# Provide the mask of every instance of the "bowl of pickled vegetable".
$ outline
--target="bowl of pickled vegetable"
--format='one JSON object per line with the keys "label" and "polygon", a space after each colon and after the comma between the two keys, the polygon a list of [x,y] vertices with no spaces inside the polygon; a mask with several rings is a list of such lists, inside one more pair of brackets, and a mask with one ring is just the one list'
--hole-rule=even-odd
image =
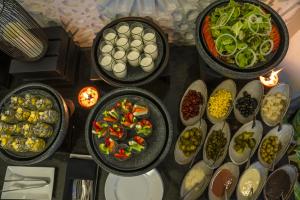
{"label": "bowl of pickled vegetable", "polygon": [[199,54],[211,68],[225,76],[233,78],[239,77],[245,79],[253,78],[266,73],[279,64],[286,54],[288,48],[289,38],[287,28],[284,22],[277,12],[267,5],[259,1],[249,0],[238,1],[232,0],[221,0],[213,3],[209,6],[198,16],[196,32],[197,39],[196,44]]}

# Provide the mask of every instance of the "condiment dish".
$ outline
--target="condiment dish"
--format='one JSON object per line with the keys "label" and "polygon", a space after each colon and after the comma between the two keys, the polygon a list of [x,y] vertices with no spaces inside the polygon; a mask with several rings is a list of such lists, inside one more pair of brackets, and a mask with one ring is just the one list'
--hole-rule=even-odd
{"label": "condiment dish", "polygon": [[[290,197],[293,192],[294,186],[297,180],[298,176],[298,170],[295,166],[287,164],[277,169],[271,174],[267,180],[267,182],[270,181],[270,177],[277,173],[279,172],[277,171],[283,170],[287,173],[290,179],[290,189],[286,196],[284,196],[284,199],[290,199]],[[265,200],[266,199],[267,199],[266,187],[265,187],[263,192]]]}
{"label": "condiment dish", "polygon": [[232,99],[232,103],[228,109],[228,112],[223,116],[225,117],[220,118],[216,118],[211,115],[208,110],[208,108],[209,104],[206,109],[208,120],[214,124],[223,121],[228,117],[231,112],[233,108],[234,98],[235,100],[236,94],[236,85],[234,81],[230,79],[227,79],[218,85],[212,93],[210,97],[214,95],[218,90],[223,89],[228,90],[231,94]]}
{"label": "condiment dish", "polygon": [[[183,165],[188,164],[193,158],[196,152],[198,152],[198,148],[199,150],[202,146],[205,140],[206,135],[207,131],[207,122],[206,124],[205,120],[201,119],[201,120],[196,123],[196,124],[189,126],[186,127],[179,136],[177,140],[174,152],[174,156],[175,160],[178,164]],[[180,138],[184,133],[186,131],[191,129],[194,128],[198,128],[201,130],[202,138],[200,144],[195,152],[188,157],[185,156],[183,152],[179,149],[179,142]]]}
{"label": "condiment dish", "polygon": [[[236,195],[238,200],[256,200],[260,194],[266,182],[268,174],[268,169],[267,169],[264,167],[257,161],[258,162],[253,163],[248,169],[244,171],[240,178],[238,185],[237,184]],[[258,181],[258,182],[256,190],[253,190],[253,193],[250,197],[251,189],[250,187],[248,192],[248,190],[248,188],[242,188],[242,180],[245,179],[247,180],[247,174],[253,170],[257,170],[260,176],[260,179],[256,181]],[[248,174],[249,177],[248,178],[250,179],[255,177],[250,177]],[[243,189],[247,190],[247,191],[240,191]],[[244,195],[243,192],[248,193]],[[249,179],[247,183],[248,185],[249,183]],[[251,186],[254,187],[254,185]]]}
{"label": "condiment dish", "polygon": [[[264,88],[260,81],[259,80],[255,80],[246,84],[241,90],[238,94],[235,100],[234,105],[234,114],[236,119],[241,123],[246,123],[252,120],[253,120],[254,116],[258,113],[260,106],[261,100],[264,94]],[[244,117],[236,107],[237,100],[242,97],[243,97],[243,93],[246,91],[249,95],[250,93],[251,97],[256,99],[257,101],[257,107],[252,115],[248,116],[249,117]]]}
{"label": "condiment dish", "polygon": [[[277,164],[284,155],[286,152],[293,138],[294,132],[293,126],[289,124],[283,124],[280,129],[280,126],[277,126],[269,131],[263,138],[258,150],[258,159],[263,166],[270,169]],[[276,154],[275,158],[271,164],[266,163],[262,158],[260,153],[260,149],[261,151],[263,141],[269,137],[271,136],[276,136],[278,137],[280,142],[281,142],[281,147],[280,151]]]}
{"label": "condiment dish", "polygon": [[[205,109],[207,101],[207,88],[205,83],[201,80],[197,80],[190,84],[189,86],[186,90],[181,100],[180,105],[180,118],[182,122],[185,126],[189,126],[194,124],[201,119],[205,111]],[[203,98],[203,103],[199,108],[199,114],[196,116],[187,120],[184,120],[182,110],[181,112],[184,97],[185,97],[190,90],[194,90],[201,93],[201,94]]]}
{"label": "condiment dish", "polygon": [[287,99],[287,101],[283,111],[282,111],[281,115],[277,121],[272,121],[268,119],[267,118],[263,113],[261,108],[261,115],[263,122],[269,126],[275,126],[281,122],[287,111],[290,103],[291,98],[291,94],[289,85],[284,83],[281,83],[271,89],[266,95],[262,101],[261,107],[263,107],[266,100],[266,97],[270,95],[277,94],[275,93],[280,93],[284,95]]}
{"label": "condiment dish", "polygon": [[[207,164],[210,168],[214,169],[220,166],[225,158],[227,154],[227,151],[229,144],[231,136],[230,129],[228,123],[224,121],[225,122],[221,122],[217,123],[213,126],[211,128],[206,138],[203,149],[203,159]],[[206,149],[208,141],[208,139],[213,132],[215,130],[222,130],[223,133],[227,140],[225,147],[223,151],[220,151],[220,156],[216,161],[210,160],[207,157]]]}
{"label": "condiment dish", "polygon": [[[190,200],[199,198],[205,190],[209,183],[213,173],[213,170],[208,167],[204,161],[200,161],[194,165],[187,173],[184,178],[181,185],[180,193],[181,197],[182,197],[188,193],[196,183],[200,183],[201,188],[200,186],[198,189],[195,188],[194,192],[191,193],[187,195],[184,199],[185,200]],[[194,185],[191,185],[190,188],[186,188],[186,181],[188,181],[188,178],[187,178],[194,170],[201,171],[203,172],[205,176],[200,180],[197,181],[196,180]]]}
{"label": "condiment dish", "polygon": [[219,168],[217,170],[214,174],[211,180],[209,187],[209,193],[208,191],[209,196],[209,200],[222,200],[225,198],[223,197],[219,197],[214,194],[212,190],[213,190],[213,184],[216,178],[222,170],[226,169],[230,171],[231,173],[231,174],[236,178],[232,179],[232,182],[227,191],[224,191],[228,193],[227,194],[228,199],[230,199],[230,197],[234,191],[238,181],[239,177],[239,167],[233,163],[232,162],[228,162],[224,164]]}
{"label": "condiment dish", "polygon": [[[247,162],[248,158],[253,156],[261,140],[263,131],[263,127],[261,122],[257,120],[255,120],[254,128],[253,125],[253,121],[247,123],[242,126],[234,135],[231,140],[229,147],[229,155],[232,162],[238,165],[241,165]],[[244,153],[238,153],[234,148],[235,142],[235,138],[244,132],[252,132],[254,133],[252,137],[254,138],[256,142],[255,146],[252,150],[249,148],[247,146],[243,152]],[[252,153],[251,154],[251,155],[248,154]]]}

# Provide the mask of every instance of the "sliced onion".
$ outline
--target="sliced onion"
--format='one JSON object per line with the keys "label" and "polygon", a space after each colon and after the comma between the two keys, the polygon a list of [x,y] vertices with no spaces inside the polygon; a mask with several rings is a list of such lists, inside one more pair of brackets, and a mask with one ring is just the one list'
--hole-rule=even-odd
{"label": "sliced onion", "polygon": [[[230,34],[226,34],[228,33],[224,34],[223,34],[219,36],[216,40],[216,49],[219,55],[226,57],[234,55],[235,51],[236,53],[237,47],[237,41],[235,37]],[[218,46],[218,42],[221,37],[225,37],[223,36],[228,36],[232,38],[234,40],[235,44],[235,49],[232,53],[228,54],[223,54],[219,51]]]}
{"label": "sliced onion", "polygon": [[241,67],[239,63],[237,58],[240,53],[247,49],[249,49],[253,55],[253,58],[250,64],[242,68],[248,68],[252,66],[256,63],[257,59],[256,53],[250,48],[245,48],[241,50],[235,55],[235,61],[238,66]]}
{"label": "sliced onion", "polygon": [[230,14],[227,18],[225,22],[221,24],[217,23],[219,22],[220,19],[221,21],[221,17],[225,15],[226,17],[227,15],[227,13],[225,13],[219,17],[218,21],[217,20],[216,26],[213,26],[212,29],[224,26],[224,24],[225,26],[228,21],[229,21],[233,14],[235,10],[235,8],[233,8]]}
{"label": "sliced onion", "polygon": [[[260,46],[260,53],[265,56],[271,53],[273,49],[274,44],[272,40],[269,39],[269,40],[264,41]],[[270,44],[270,48],[265,54],[262,50],[263,46],[267,43],[269,42]]]}
{"label": "sliced onion", "polygon": [[233,8],[229,16],[226,21],[223,25],[227,25],[225,24],[229,21],[233,14],[235,10],[235,8]]}
{"label": "sliced onion", "polygon": [[[260,36],[265,36],[270,35],[270,34],[272,30],[272,25],[270,19],[268,22],[256,23],[251,22],[250,17],[253,15],[250,15],[247,21],[248,26],[252,33],[253,31],[253,34],[262,35]],[[269,30],[265,33],[258,33],[259,28],[259,24],[263,24],[261,23],[268,23],[269,25]],[[255,31],[251,26],[251,24],[258,24],[258,29]]]}

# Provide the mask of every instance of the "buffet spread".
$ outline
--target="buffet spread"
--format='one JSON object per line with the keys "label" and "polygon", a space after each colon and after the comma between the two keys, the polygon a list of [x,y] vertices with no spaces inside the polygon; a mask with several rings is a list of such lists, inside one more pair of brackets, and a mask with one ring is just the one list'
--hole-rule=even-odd
{"label": "buffet spread", "polygon": [[[289,113],[292,92],[288,84],[278,83],[270,88],[266,87],[257,78],[276,68],[287,52],[289,40],[286,26],[279,15],[264,3],[250,0],[238,1],[220,0],[209,5],[197,18],[195,32],[197,37],[196,44],[200,57],[213,72],[225,77],[214,89],[203,80],[190,80],[186,76],[189,85],[181,97],[178,113],[184,129],[180,130],[173,125],[169,112],[162,101],[151,92],[131,86],[140,86],[157,78],[166,69],[169,56],[169,48],[166,35],[153,21],[138,17],[126,17],[112,21],[100,31],[94,41],[91,58],[93,63],[93,68],[99,77],[110,85],[125,88],[115,89],[101,96],[95,87],[85,87],[79,92],[78,103],[85,109],[91,109],[85,123],[84,136],[88,151],[94,160],[101,168],[110,173],[107,179],[106,185],[114,185],[121,182],[122,178],[137,177],[155,182],[147,184],[152,191],[159,190],[154,196],[145,198],[163,199],[163,181],[156,168],[170,153],[177,165],[185,165],[190,166],[181,183],[179,199],[190,200],[204,198],[212,200],[235,199],[243,200],[268,199],[291,199],[297,183],[299,169],[294,165],[298,158],[289,160],[290,154],[298,148],[295,139],[300,127],[300,111]],[[0,156],[4,161],[16,165],[30,165],[43,161],[52,155],[62,143],[66,135],[69,122],[69,110],[64,99],[56,90],[46,85],[33,83],[20,86],[8,94],[0,103]],[[119,199],[115,193],[111,191],[111,187],[105,186],[105,195],[108,200]],[[236,83],[236,79],[250,79],[240,90]],[[233,119],[233,123],[228,122],[229,115]]]}

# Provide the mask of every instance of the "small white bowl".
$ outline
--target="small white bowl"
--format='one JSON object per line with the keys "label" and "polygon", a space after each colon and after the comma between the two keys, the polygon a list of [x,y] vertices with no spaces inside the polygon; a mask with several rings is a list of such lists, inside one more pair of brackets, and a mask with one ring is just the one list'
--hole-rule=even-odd
{"label": "small white bowl", "polygon": [[196,152],[198,152],[199,148],[200,150],[205,140],[206,135],[207,131],[207,125],[205,121],[206,120],[201,119],[201,123],[200,125],[200,121],[193,125],[189,126],[186,127],[179,136],[176,143],[174,152],[174,156],[175,160],[178,164],[183,165],[187,164],[191,161],[195,154],[195,153],[191,155],[188,157],[185,156],[183,152],[179,149],[179,142],[180,138],[186,130],[187,130],[191,129],[195,127],[200,129],[202,134],[202,138],[200,144],[197,149]]}
{"label": "small white bowl", "polygon": [[220,118],[216,118],[210,115],[209,111],[208,110],[208,105],[206,109],[207,113],[207,116],[209,120],[210,121],[214,124],[225,120],[229,115],[231,112],[233,108],[234,101],[236,96],[236,85],[234,81],[230,79],[223,81],[222,83],[218,85],[212,93],[211,96],[213,96],[218,90],[223,89],[227,90],[231,93],[232,99],[232,103],[228,110],[228,111],[224,117]]}
{"label": "small white bowl", "polygon": [[279,126],[277,126],[268,132],[263,138],[258,150],[258,159],[263,166],[269,169],[272,167],[272,163],[270,164],[267,163],[262,160],[260,153],[260,151],[263,141],[270,136],[277,136],[279,139],[281,143],[282,147],[281,149],[277,154],[273,162],[275,166],[285,154],[293,138],[294,133],[294,129],[292,125],[288,124],[283,124],[281,130],[277,130],[279,129]]}
{"label": "small white bowl", "polygon": [[[225,122],[219,122],[212,126],[205,141],[203,149],[203,159],[210,168],[214,169],[220,166],[224,160],[227,154],[228,147],[229,145],[231,135],[230,130],[228,123],[224,121]],[[210,160],[207,157],[206,152],[206,148],[208,141],[208,139],[214,130],[220,130],[223,128],[222,132],[224,133],[227,140],[227,142],[223,151],[224,152],[220,152],[221,156],[216,161]]]}
{"label": "small white bowl", "polygon": [[[240,165],[244,164],[248,160],[250,152],[251,152],[250,158],[253,156],[256,150],[260,143],[262,136],[263,130],[263,126],[261,122],[257,120],[255,121],[255,125],[253,128],[253,121],[249,122],[241,127],[240,128],[234,135],[231,140],[229,147],[229,155],[232,162],[238,165]],[[239,153],[235,151],[234,146],[235,142],[235,138],[245,131],[250,132],[254,132],[253,137],[256,141],[256,144],[253,150],[246,148],[245,149],[243,153]]]}
{"label": "small white bowl", "polygon": [[[238,185],[237,184],[236,195],[238,200],[256,200],[260,194],[267,180],[268,173],[268,169],[267,169],[264,167],[257,161],[258,162],[253,163],[249,168],[244,171],[240,178]],[[260,177],[260,181],[256,190],[251,197],[245,196],[242,194],[239,188],[240,188],[242,183],[241,182],[242,179],[249,170],[252,170],[255,169],[259,172]]]}
{"label": "small white bowl", "polygon": [[199,180],[200,185],[199,186],[199,187],[185,197],[184,200],[188,200],[197,199],[201,196],[207,187],[209,183],[213,173],[213,170],[208,167],[205,163],[204,161],[200,161],[194,165],[187,173],[184,178],[182,182],[180,192],[180,196],[183,197],[188,192],[190,191],[185,188],[185,183],[187,179],[187,177],[192,170],[203,170],[203,171],[206,176],[201,180]]}
{"label": "small white bowl", "polygon": [[215,180],[215,179],[220,172],[224,169],[226,169],[230,171],[235,178],[232,183],[228,191],[227,192],[227,196],[229,200],[230,198],[230,197],[233,193],[237,184],[237,183],[239,179],[239,167],[233,163],[232,162],[228,162],[224,164],[219,168],[217,170],[214,174],[211,180],[209,187],[209,200],[222,200],[225,198],[223,197],[217,197],[212,191],[212,187]]}
{"label": "small white bowl", "polygon": [[281,117],[276,121],[272,121],[266,118],[261,109],[261,116],[264,123],[271,127],[275,126],[281,122],[285,115],[288,109],[290,103],[291,95],[290,88],[288,84],[282,83],[281,83],[271,89],[266,95],[262,101],[261,108],[262,108],[265,102],[267,96],[269,96],[278,93],[278,92],[286,96],[287,100],[285,108],[282,112]]}
{"label": "small white bowl", "polygon": [[[259,80],[255,80],[246,84],[241,90],[238,94],[235,100],[234,105],[234,114],[236,119],[241,123],[246,123],[252,120],[253,120],[254,117],[258,112],[260,108],[260,106],[261,100],[264,94],[264,88],[260,81]],[[246,91],[249,95],[250,93],[251,97],[256,99],[258,104],[253,114],[245,118],[236,107],[237,100],[242,97],[243,97],[243,93]]]}
{"label": "small white bowl", "polygon": [[[205,83],[201,80],[196,80],[187,88],[181,100],[180,105],[179,111],[180,113],[180,118],[182,122],[185,126],[189,126],[192,125],[201,119],[204,113],[207,101],[207,88]],[[184,120],[181,109],[184,97],[186,96],[189,90],[194,90],[201,93],[201,94],[203,98],[203,103],[199,108],[199,114],[196,116],[187,120]]]}

